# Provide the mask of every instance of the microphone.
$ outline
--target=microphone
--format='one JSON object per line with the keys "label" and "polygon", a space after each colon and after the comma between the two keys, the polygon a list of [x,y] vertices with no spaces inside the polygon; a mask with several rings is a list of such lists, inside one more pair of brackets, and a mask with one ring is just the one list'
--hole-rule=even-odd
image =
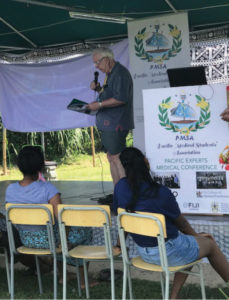
{"label": "microphone", "polygon": [[95,71],[94,74],[94,81],[97,86],[99,73],[98,71]]}

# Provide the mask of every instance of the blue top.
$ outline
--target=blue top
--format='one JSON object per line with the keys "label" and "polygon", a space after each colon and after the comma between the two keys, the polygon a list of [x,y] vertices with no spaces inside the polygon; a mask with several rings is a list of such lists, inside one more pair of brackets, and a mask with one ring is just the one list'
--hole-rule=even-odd
{"label": "blue top", "polygon": [[49,200],[57,194],[59,194],[59,192],[57,188],[49,182],[37,181],[35,181],[30,184],[26,186],[22,186],[18,183],[20,182],[13,183],[8,186],[6,190],[5,201],[6,203],[25,204],[48,204]]}
{"label": "blue top", "polygon": [[[6,189],[5,200],[6,203],[23,204],[48,204],[50,199],[56,195],[56,194],[60,194],[58,190],[54,185],[49,182],[37,181],[35,181],[30,184],[26,186],[21,186],[18,182],[10,184]],[[32,231],[41,229],[45,228],[42,226],[38,226],[22,225],[21,224],[20,229],[28,230]]]}
{"label": "blue top", "polygon": [[124,66],[117,62],[116,62],[110,73],[108,75],[107,81],[103,91],[99,96],[99,101],[102,102],[107,100],[110,98],[114,98],[119,101],[121,101],[125,104],[119,106],[107,108],[103,108],[99,110],[96,116],[96,125],[99,130],[104,131],[114,131],[119,129],[124,130],[129,130],[134,128],[133,113],[133,82],[130,74],[128,70]]}
{"label": "blue top", "polygon": [[[168,188],[164,186],[160,186],[156,195],[152,187],[147,183],[142,183],[140,190],[140,196],[135,208],[135,211],[139,211],[155,213],[163,214],[166,220],[167,240],[178,236],[178,230],[175,224],[174,225],[174,221],[181,213],[178,204],[173,194]],[[113,204],[115,213],[118,207],[125,208],[132,197],[132,192],[128,182],[127,178],[122,178],[115,186],[114,193],[114,197]],[[135,234],[131,234],[134,240],[139,246],[144,247],[152,247],[157,246],[157,239],[152,237],[144,236]],[[152,192],[150,196],[150,194],[150,188]]]}

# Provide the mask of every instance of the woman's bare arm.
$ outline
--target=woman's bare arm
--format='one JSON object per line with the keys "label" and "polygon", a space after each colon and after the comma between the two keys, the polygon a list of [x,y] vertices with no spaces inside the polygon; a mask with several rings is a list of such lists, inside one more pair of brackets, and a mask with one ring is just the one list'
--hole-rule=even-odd
{"label": "woman's bare arm", "polygon": [[197,234],[185,217],[181,214],[180,214],[178,218],[176,218],[174,222],[175,224],[182,233],[192,235],[194,236],[197,235]]}
{"label": "woman's bare arm", "polygon": [[60,195],[59,193],[57,194],[49,200],[49,202],[53,207],[54,214],[56,219],[58,219],[58,204],[59,204],[63,203],[61,201]]}

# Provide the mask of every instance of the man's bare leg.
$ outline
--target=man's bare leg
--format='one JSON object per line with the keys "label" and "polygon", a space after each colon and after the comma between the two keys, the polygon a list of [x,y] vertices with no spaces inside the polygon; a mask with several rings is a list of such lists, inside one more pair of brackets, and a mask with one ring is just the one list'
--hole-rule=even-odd
{"label": "man's bare leg", "polygon": [[112,178],[114,185],[119,181],[119,179],[125,176],[125,172],[122,165],[120,160],[119,157],[120,153],[113,155],[112,155],[109,153],[107,153],[107,158],[110,165],[110,170]]}

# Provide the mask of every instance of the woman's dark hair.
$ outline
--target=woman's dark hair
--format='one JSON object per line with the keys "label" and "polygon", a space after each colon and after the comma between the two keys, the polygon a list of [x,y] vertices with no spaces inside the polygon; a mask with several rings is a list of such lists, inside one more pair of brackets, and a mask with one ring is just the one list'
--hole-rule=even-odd
{"label": "woman's dark hair", "polygon": [[17,160],[17,164],[19,169],[23,174],[24,175],[35,175],[39,173],[37,172],[41,172],[44,167],[44,156],[41,147],[37,146],[24,146],[20,151]]}
{"label": "woman's dark hair", "polygon": [[127,179],[132,191],[133,195],[132,200],[127,205],[126,209],[133,212],[139,197],[141,185],[143,183],[148,183],[149,189],[145,190],[143,196],[155,196],[159,188],[159,184],[155,182],[152,178],[150,174],[150,169],[146,159],[142,152],[138,148],[130,147],[123,150],[120,155],[120,160],[125,170],[126,175]]}

